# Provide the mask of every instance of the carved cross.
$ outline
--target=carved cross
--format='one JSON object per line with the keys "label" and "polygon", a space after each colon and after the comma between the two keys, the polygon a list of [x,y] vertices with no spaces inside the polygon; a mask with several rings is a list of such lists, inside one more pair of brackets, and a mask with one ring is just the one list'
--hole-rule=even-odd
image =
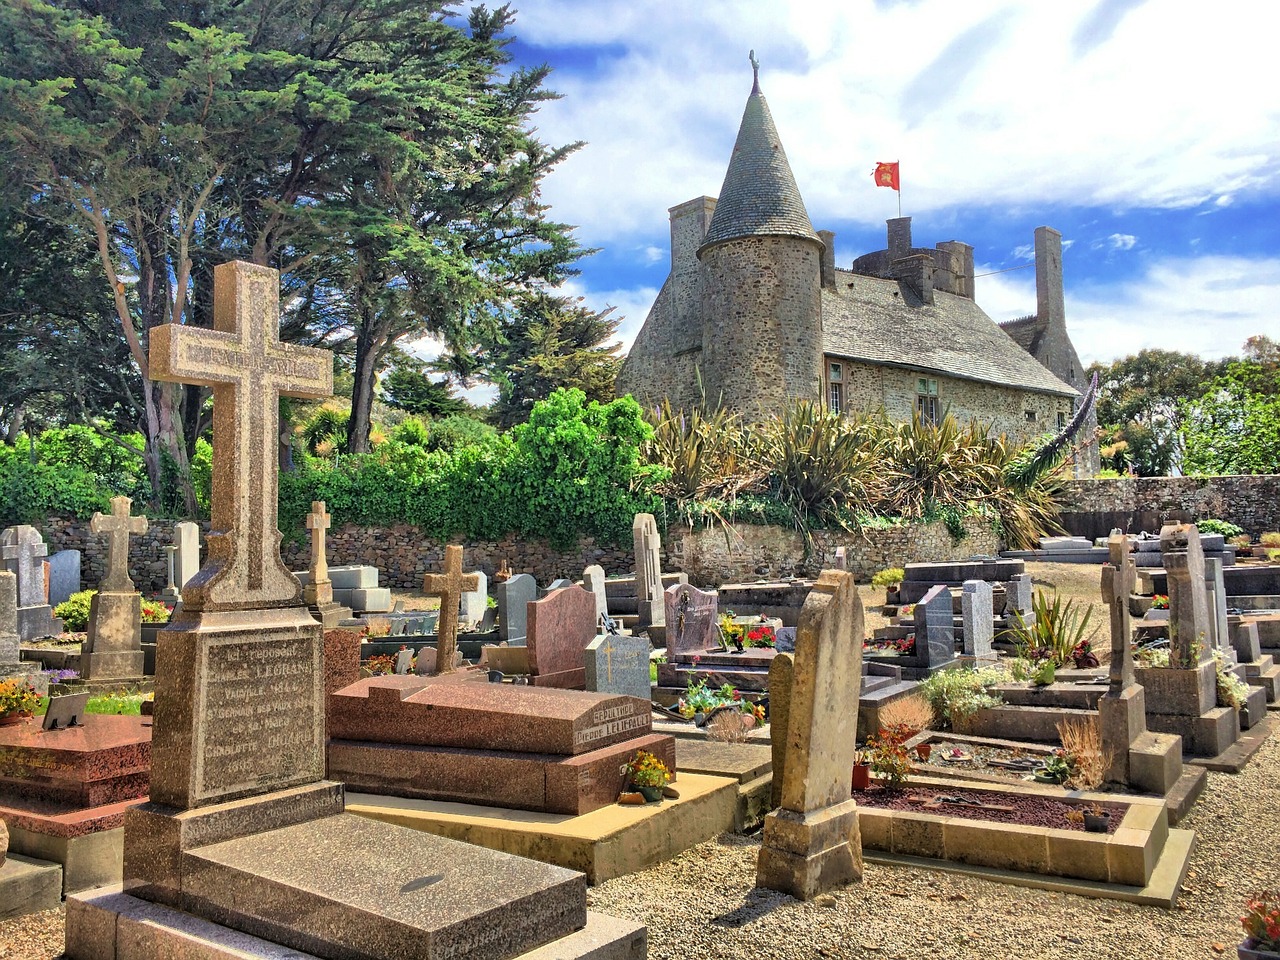
{"label": "carved cross", "polygon": [[453,670],[456,657],[458,618],[462,593],[479,589],[479,579],[477,574],[463,574],[463,547],[459,545],[446,545],[444,571],[440,574],[427,574],[424,578],[423,594],[440,597],[440,612],[437,624],[437,672],[445,673]]}
{"label": "carved cross", "polygon": [[130,516],[132,499],[125,496],[117,496],[110,499],[111,511],[109,515],[96,512],[91,519],[90,526],[92,532],[99,535],[105,534],[108,538],[108,557],[106,574],[100,585],[102,592],[135,592],[135,586],[128,573],[129,535],[145,533],[148,528],[147,518]]}
{"label": "carved cross", "polygon": [[332,359],[327,351],[279,343],[278,273],[271,269],[239,261],[216,266],[214,273],[214,328],[210,330],[176,324],[155,326],[150,333],[150,375],[152,379],[209,386],[213,389],[214,423],[212,494],[212,528],[205,567],[184,590],[184,608],[190,611],[253,609],[293,604],[298,602],[299,584],[280,560],[277,520],[278,453],[278,397],[324,398],[332,394]]}
{"label": "carved cross", "polygon": [[38,606],[45,602],[45,580],[43,566],[38,560],[47,555],[47,546],[36,529],[28,525],[22,525],[5,530],[0,541],[0,557],[5,563],[5,567],[17,576],[17,606]]}
{"label": "carved cross", "polygon": [[1108,542],[1110,563],[1102,566],[1102,597],[1109,607],[1111,630],[1111,655],[1109,673],[1110,686],[1116,694],[1134,683],[1134,663],[1130,640],[1131,624],[1129,609],[1129,595],[1133,592],[1136,582],[1136,569],[1129,552],[1130,546],[1126,536],[1113,533]]}
{"label": "carved cross", "polygon": [[312,501],[311,512],[306,518],[306,528],[311,531],[311,557],[310,580],[316,582],[328,580],[326,553],[326,530],[331,526],[331,515],[327,512],[325,501]]}

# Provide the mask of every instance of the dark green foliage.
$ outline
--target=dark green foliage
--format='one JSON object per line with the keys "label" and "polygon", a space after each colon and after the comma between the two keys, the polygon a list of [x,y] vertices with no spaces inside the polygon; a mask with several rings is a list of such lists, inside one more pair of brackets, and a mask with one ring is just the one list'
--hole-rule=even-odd
{"label": "dark green foliage", "polygon": [[417,416],[443,417],[462,412],[467,406],[466,402],[453,396],[449,384],[431,379],[421,364],[407,357],[400,357],[381,382],[384,403]]}

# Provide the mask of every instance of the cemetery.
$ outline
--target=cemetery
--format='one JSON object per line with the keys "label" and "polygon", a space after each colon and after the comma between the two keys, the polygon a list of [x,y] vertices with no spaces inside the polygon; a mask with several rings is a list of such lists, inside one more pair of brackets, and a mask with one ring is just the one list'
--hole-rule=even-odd
{"label": "cemetery", "polygon": [[[517,11],[318,2],[310,20],[252,1],[191,11],[7,4],[0,12],[0,147],[29,196],[0,199],[4,315],[40,333],[8,343],[0,393],[0,957],[4,960],[640,960],[654,958],[1226,956],[1280,960],[1280,862],[1273,855],[1280,746],[1280,468],[1268,417],[1280,392],[1280,345],[1256,335],[1239,358],[1193,362],[1167,351],[1085,366],[1067,334],[1062,260],[1103,250],[1041,225],[1012,270],[1035,267],[1036,314],[997,322],[976,305],[974,248],[958,240],[914,247],[909,215],[888,219],[887,245],[838,267],[835,232],[814,229],[762,89],[759,59],[721,191],[669,208],[671,268],[627,327],[563,286],[593,251],[540,200],[544,177],[583,144],[554,148],[538,140],[537,111],[559,99],[508,32]],[[876,164],[875,184],[901,192],[897,162]]]}

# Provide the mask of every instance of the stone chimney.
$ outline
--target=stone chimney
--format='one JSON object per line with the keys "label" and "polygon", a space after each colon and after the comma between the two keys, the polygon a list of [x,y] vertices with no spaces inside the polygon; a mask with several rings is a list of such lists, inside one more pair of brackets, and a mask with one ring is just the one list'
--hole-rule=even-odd
{"label": "stone chimney", "polygon": [[919,299],[923,305],[932,305],[935,301],[933,284],[934,262],[930,254],[913,254],[892,260],[891,266],[894,278],[905,284]]}
{"label": "stone chimney", "polygon": [[834,231],[820,230],[818,236],[824,245],[820,260],[821,287],[833,289],[836,285],[835,274]]}
{"label": "stone chimney", "polygon": [[[669,208],[671,245],[671,275],[676,298],[677,316],[685,316],[685,308],[700,302],[696,284],[698,269],[697,250],[702,243],[717,203],[715,198],[703,196]],[[689,296],[693,298],[686,303]]]}
{"label": "stone chimney", "polygon": [[1061,233],[1047,225],[1036,228],[1034,235],[1035,265],[1037,297],[1037,317],[1049,324],[1065,327],[1065,311],[1063,286]]}
{"label": "stone chimney", "polygon": [[948,292],[974,300],[974,270],[973,249],[971,245],[958,241],[947,241],[936,244],[942,255],[948,257],[952,276]]}

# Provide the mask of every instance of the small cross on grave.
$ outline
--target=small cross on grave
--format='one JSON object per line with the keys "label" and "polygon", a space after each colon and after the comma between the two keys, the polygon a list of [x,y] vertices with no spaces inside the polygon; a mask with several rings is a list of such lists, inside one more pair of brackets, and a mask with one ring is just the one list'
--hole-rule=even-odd
{"label": "small cross on grave", "polygon": [[130,515],[132,500],[124,495],[111,498],[111,511],[109,515],[98,512],[93,515],[90,526],[93,533],[108,536],[108,551],[107,572],[100,585],[101,592],[131,593],[135,591],[135,586],[128,573],[129,540],[131,534],[143,534],[149,528],[146,517],[134,517]]}
{"label": "small cross on grave", "polygon": [[326,553],[326,530],[331,526],[331,515],[327,512],[325,501],[312,501],[311,511],[306,518],[306,527],[311,533],[311,561],[310,578],[312,582],[328,580]]}
{"label": "small cross on grave", "polygon": [[1123,690],[1134,682],[1134,661],[1130,642],[1131,628],[1129,597],[1135,588],[1136,580],[1135,565],[1131,556],[1128,538],[1122,534],[1114,534],[1108,539],[1109,563],[1102,566],[1102,597],[1110,612],[1111,636],[1111,655],[1109,671],[1110,687],[1116,691]]}
{"label": "small cross on grave", "polygon": [[463,574],[463,547],[459,545],[447,545],[445,551],[444,573],[438,574],[427,574],[424,578],[423,594],[440,598],[440,613],[437,625],[437,662],[440,673],[451,672],[454,666],[457,637],[459,608],[462,593],[477,590],[480,584],[477,574]]}
{"label": "small cross on grave", "polygon": [[278,273],[268,268],[236,260],[214,268],[214,324],[212,330],[168,323],[151,328],[148,377],[156,380],[210,386],[214,394],[214,450],[211,505],[212,523],[205,571],[183,590],[184,608],[191,612],[264,608],[297,603],[299,584],[280,559],[277,514],[279,397],[324,398],[332,393],[332,358],[327,351],[280,343]]}

